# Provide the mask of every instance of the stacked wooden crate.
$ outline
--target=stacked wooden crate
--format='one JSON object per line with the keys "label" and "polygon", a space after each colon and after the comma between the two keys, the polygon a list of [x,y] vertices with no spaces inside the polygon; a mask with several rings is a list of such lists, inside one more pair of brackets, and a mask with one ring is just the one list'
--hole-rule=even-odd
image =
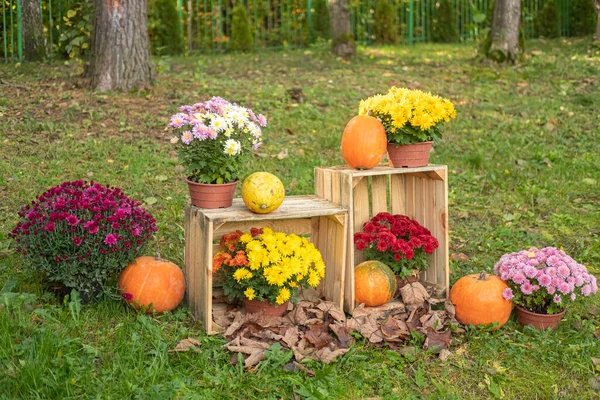
{"label": "stacked wooden crate", "polygon": [[327,299],[331,300],[341,308],[344,300],[347,245],[346,241],[348,214],[345,208],[333,204],[325,199],[314,196],[288,196],[277,210],[268,214],[256,214],[248,210],[241,199],[234,199],[232,207],[221,209],[203,209],[188,205],[185,210],[185,261],[187,302],[193,315],[204,323],[205,330],[210,334],[218,333],[220,329],[213,321],[213,313],[218,309],[222,309],[224,305],[217,305],[216,301],[223,301],[221,292],[213,289],[212,257],[220,250],[219,241],[224,234],[238,230],[249,232],[251,228],[260,228],[269,227],[275,231],[306,236],[320,251],[326,266],[326,275],[320,286],[320,292]]}
{"label": "stacked wooden crate", "polygon": [[315,189],[316,195],[348,210],[349,218],[347,236],[348,253],[346,259],[344,310],[351,313],[355,306],[354,295],[354,267],[363,260],[361,252],[355,250],[353,242],[354,233],[362,230],[363,224],[379,212],[389,212],[393,214],[402,214],[414,219],[431,231],[432,235],[438,239],[439,246],[430,257],[428,269],[421,274],[421,281],[435,285],[439,294],[447,294],[449,285],[448,230],[448,196],[447,165],[429,165],[425,167],[413,168],[394,168],[382,166],[367,170],[358,170],[345,166],[315,169]]}

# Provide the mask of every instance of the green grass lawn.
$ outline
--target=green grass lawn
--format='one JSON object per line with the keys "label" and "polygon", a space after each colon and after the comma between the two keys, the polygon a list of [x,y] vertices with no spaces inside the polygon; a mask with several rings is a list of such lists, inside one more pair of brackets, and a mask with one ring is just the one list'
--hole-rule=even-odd
{"label": "green grass lawn", "polygon": [[[449,165],[450,252],[467,254],[469,261],[451,262],[451,281],[474,271],[490,270],[502,254],[532,247],[558,246],[600,277],[600,51],[587,40],[528,42],[528,57],[522,65],[502,70],[475,62],[473,45],[422,45],[360,49],[357,58],[349,63],[333,57],[321,48],[281,52],[160,59],[157,81],[152,91],[136,93],[93,93],[80,88],[78,65],[58,63],[39,65],[0,65],[0,290],[11,293],[0,294],[0,398],[81,398],[318,399],[407,398],[462,399],[500,398],[515,399],[590,399],[599,397],[600,369],[591,359],[600,357],[599,295],[568,310],[557,332],[539,332],[519,326],[513,318],[496,333],[473,330],[454,336],[449,359],[441,362],[436,354],[421,350],[422,340],[414,338],[402,354],[361,343],[331,365],[308,363],[316,377],[281,369],[291,358],[290,352],[274,349],[255,371],[233,364],[221,337],[207,337],[184,307],[163,316],[141,316],[117,300],[104,300],[96,305],[79,307],[78,301],[60,300],[43,292],[37,278],[25,270],[7,235],[17,222],[17,210],[46,189],[67,180],[86,179],[122,188],[130,196],[144,201],[158,223],[157,243],[164,256],[183,266],[183,206],[188,202],[184,174],[164,128],[178,107],[218,95],[268,116],[265,143],[249,170],[267,170],[281,177],[288,195],[313,193],[313,167],[343,164],[338,146],[344,126],[356,113],[360,99],[385,91],[392,85],[423,89],[453,100],[458,118],[447,125],[444,140],[436,145],[431,162]],[[202,343],[198,352],[169,353],[179,340],[194,336]],[[287,91],[293,87],[302,88],[306,101],[294,104]],[[276,157],[287,149],[288,157]]]}

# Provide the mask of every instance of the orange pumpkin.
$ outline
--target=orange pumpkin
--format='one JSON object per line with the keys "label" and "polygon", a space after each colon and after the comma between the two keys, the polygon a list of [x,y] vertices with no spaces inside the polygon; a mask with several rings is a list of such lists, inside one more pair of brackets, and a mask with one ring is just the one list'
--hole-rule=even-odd
{"label": "orange pumpkin", "polygon": [[351,119],[346,126],[342,135],[341,146],[342,156],[345,161],[350,167],[358,169],[371,169],[378,165],[385,154],[387,150],[387,138],[384,126],[379,120],[371,116],[357,116]]}
{"label": "orange pumpkin", "polygon": [[397,285],[395,276],[392,270],[386,265],[378,261],[366,261],[357,265],[354,270],[355,294],[355,301],[360,304],[364,303],[367,306],[378,306],[389,302],[395,294]]}
{"label": "orange pumpkin", "polygon": [[141,256],[125,268],[120,275],[118,282],[118,286],[124,300],[138,310],[141,306],[145,307],[147,312],[155,311],[159,313],[172,310],[178,306],[182,300],[185,292],[185,281],[183,273],[177,265],[167,260],[160,259],[159,257]]}
{"label": "orange pumpkin", "polygon": [[482,272],[479,274],[473,274],[467,275],[459,279],[450,290],[450,301],[455,304],[456,318],[460,323],[467,325],[486,325],[494,322],[498,322],[497,329],[504,325],[509,319],[512,309],[512,302],[504,299],[502,295],[503,290],[509,286],[497,276]]}

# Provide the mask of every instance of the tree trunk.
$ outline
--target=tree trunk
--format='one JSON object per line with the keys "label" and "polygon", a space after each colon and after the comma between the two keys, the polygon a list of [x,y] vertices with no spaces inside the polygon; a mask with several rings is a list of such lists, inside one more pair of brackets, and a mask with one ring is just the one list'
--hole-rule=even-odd
{"label": "tree trunk", "polygon": [[596,33],[594,37],[595,42],[596,41],[600,41],[600,0],[595,0],[595,7],[597,14],[597,22]]}
{"label": "tree trunk", "polygon": [[40,4],[39,0],[21,0],[23,29],[23,56],[26,61],[42,61],[47,57],[46,40],[43,29],[42,20],[40,9]]}
{"label": "tree trunk", "polygon": [[521,7],[521,0],[496,0],[494,6],[490,36],[490,47],[487,53],[487,57],[499,63],[509,63],[514,64],[518,59],[521,51],[521,47],[519,41],[520,21]]}
{"label": "tree trunk", "polygon": [[147,25],[147,0],[95,0],[95,9],[94,31],[92,39],[92,53],[90,62],[86,70],[86,77],[90,79],[91,88],[103,91],[119,89],[123,90],[142,89],[147,88],[151,83],[153,76],[153,71],[150,59],[149,39]]}
{"label": "tree trunk", "polygon": [[356,47],[352,35],[351,24],[348,0],[329,0],[330,14],[330,25],[332,40],[332,49],[334,54],[346,58],[354,57]]}

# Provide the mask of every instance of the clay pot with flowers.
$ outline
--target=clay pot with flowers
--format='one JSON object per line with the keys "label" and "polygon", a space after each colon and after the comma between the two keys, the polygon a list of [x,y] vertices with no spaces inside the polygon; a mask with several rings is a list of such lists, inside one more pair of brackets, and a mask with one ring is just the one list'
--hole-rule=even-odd
{"label": "clay pot with flowers", "polygon": [[219,208],[231,206],[237,184],[250,159],[251,153],[261,145],[262,135],[261,127],[265,127],[267,123],[266,118],[260,114],[256,115],[252,110],[227,101],[219,97],[214,97],[206,102],[182,106],[179,113],[172,116],[169,127],[175,135],[169,141],[177,146],[179,158],[187,172],[187,180],[192,204],[202,208]]}
{"label": "clay pot with flowers", "polygon": [[429,268],[429,257],[439,245],[438,241],[429,230],[421,225],[415,220],[404,215],[381,212],[373,217],[363,225],[363,231],[354,233],[354,243],[357,250],[362,251],[365,260],[377,260],[390,267],[397,277],[399,292],[406,283],[415,283],[419,278],[419,273]]}
{"label": "clay pot with flowers", "polygon": [[596,277],[589,273],[587,269],[562,251],[554,247],[548,247],[541,249],[533,248],[503,255],[494,268],[495,273],[508,284],[508,288],[504,289],[503,294],[504,299],[512,301],[516,307],[518,321],[523,325],[531,325],[538,329],[543,329],[549,327],[554,329],[558,327],[560,320],[571,303],[596,293],[598,289]]}
{"label": "clay pot with flowers", "polygon": [[17,242],[17,252],[23,256],[26,266],[52,283],[78,290],[83,300],[95,300],[99,292],[106,289],[107,282],[143,252],[144,245],[156,230],[155,221],[151,214],[141,208],[141,203],[128,197],[119,189],[92,182],[76,181],[64,183],[48,190],[28,205],[22,208],[19,213],[19,222],[9,235]]}
{"label": "clay pot with flowers", "polygon": [[299,290],[305,287],[316,287],[325,275],[325,265],[318,249],[305,238],[296,235],[273,231],[269,228],[259,229],[253,228],[250,233],[239,231],[232,232],[223,236],[220,243],[224,249],[213,256],[213,271],[223,282],[224,293],[231,300],[237,299],[242,301],[246,310],[251,313],[264,312],[268,315],[281,316],[286,311],[288,302],[296,302]]}
{"label": "clay pot with flowers", "polygon": [[380,120],[385,129],[388,144],[387,148],[389,160],[393,167],[419,167],[428,165],[432,143],[441,139],[443,131],[443,123],[447,122],[456,117],[456,111],[453,105],[449,100],[418,90],[393,87],[384,95],[379,94],[361,101],[359,107],[359,115],[370,115]]}

